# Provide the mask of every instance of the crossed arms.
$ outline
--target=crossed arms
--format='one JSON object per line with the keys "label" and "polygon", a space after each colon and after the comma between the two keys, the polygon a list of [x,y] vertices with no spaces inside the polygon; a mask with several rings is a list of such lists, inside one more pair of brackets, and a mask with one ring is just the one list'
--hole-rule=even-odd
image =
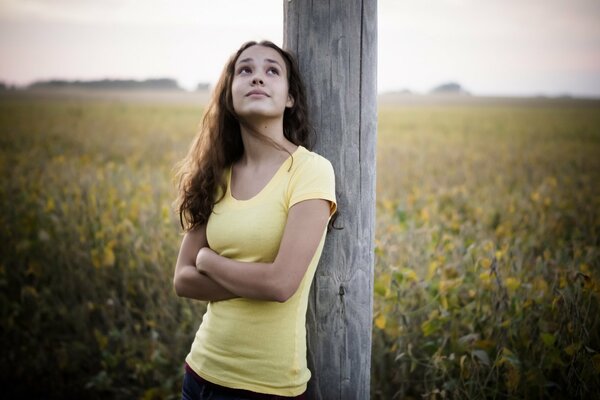
{"label": "crossed arms", "polygon": [[195,230],[187,232],[183,238],[176,264],[173,284],[177,296],[206,301],[217,301],[240,297],[271,301],[284,302],[296,292],[320,242],[329,218],[330,202],[322,199],[312,199],[299,202],[290,208],[284,231],[277,256],[272,263],[253,263],[236,261],[220,256],[208,247],[205,225]]}

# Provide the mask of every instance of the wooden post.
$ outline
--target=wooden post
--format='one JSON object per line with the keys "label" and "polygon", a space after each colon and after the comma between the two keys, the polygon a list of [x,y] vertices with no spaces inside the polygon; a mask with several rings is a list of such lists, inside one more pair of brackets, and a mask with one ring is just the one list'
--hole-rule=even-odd
{"label": "wooden post", "polygon": [[374,247],[376,114],[377,0],[284,0],[284,47],[296,55],[306,84],[311,118],[317,133],[316,151],[331,161],[336,173],[336,192],[340,214],[336,224],[344,229],[330,232],[312,287],[307,318],[308,360],[312,375],[309,387],[310,398],[329,400],[368,399],[370,395],[370,373]]}

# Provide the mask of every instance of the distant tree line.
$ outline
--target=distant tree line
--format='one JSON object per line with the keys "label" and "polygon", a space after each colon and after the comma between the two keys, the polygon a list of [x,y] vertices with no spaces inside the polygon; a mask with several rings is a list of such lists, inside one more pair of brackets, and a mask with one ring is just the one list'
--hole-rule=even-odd
{"label": "distant tree line", "polygon": [[16,86],[8,84],[5,83],[0,81],[0,92],[4,91],[15,90],[16,88]]}
{"label": "distant tree line", "polygon": [[427,92],[424,93],[414,92],[411,90],[406,88],[398,91],[388,92],[389,94],[406,95],[418,95],[422,94],[429,95],[454,95],[469,96],[473,95],[460,84],[456,82],[445,82],[447,83],[442,83],[434,87]]}
{"label": "distant tree line", "polygon": [[163,90],[182,90],[179,86],[176,80],[168,78],[159,78],[161,79],[133,80],[109,79],[84,81],[78,80],[73,81],[65,80],[59,80],[37,81],[28,86],[29,89],[47,89],[70,88],[93,89],[140,89]]}
{"label": "distant tree line", "polygon": [[447,83],[441,84],[432,89],[430,93],[437,94],[453,94],[470,95],[470,93],[463,88],[459,83],[453,82],[449,82]]}
{"label": "distant tree line", "polygon": [[[170,90],[181,91],[183,90],[175,79],[167,78],[159,78],[155,79],[138,80],[116,79],[90,80],[85,81],[81,80],[49,80],[37,81],[27,86],[27,89],[64,89],[68,88],[87,89],[108,89],[131,90]],[[207,90],[210,86],[206,83],[199,83],[196,88],[197,91]],[[0,82],[0,90],[7,89],[6,85]]]}

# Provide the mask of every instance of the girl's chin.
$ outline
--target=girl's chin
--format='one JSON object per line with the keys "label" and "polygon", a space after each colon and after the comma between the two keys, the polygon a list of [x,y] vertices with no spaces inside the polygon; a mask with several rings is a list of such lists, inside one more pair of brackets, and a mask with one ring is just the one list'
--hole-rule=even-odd
{"label": "girl's chin", "polygon": [[283,117],[283,110],[279,111],[280,110],[274,110],[257,107],[255,108],[247,108],[243,110],[238,111],[236,110],[237,115],[242,118],[252,119],[259,118],[274,118]]}

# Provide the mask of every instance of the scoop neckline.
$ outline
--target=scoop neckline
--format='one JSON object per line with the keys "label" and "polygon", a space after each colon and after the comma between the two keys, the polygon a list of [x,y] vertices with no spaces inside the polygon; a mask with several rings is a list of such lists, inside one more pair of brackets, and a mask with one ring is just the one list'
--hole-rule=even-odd
{"label": "scoop neckline", "polygon": [[269,191],[272,187],[275,181],[279,179],[279,177],[285,169],[286,166],[292,158],[294,156],[299,153],[300,149],[305,147],[299,145],[283,162],[278,168],[274,174],[260,190],[253,196],[248,199],[238,199],[233,196],[231,189],[231,182],[233,165],[229,166],[227,178],[227,197],[235,202],[235,203],[242,204],[248,203],[258,198]]}

